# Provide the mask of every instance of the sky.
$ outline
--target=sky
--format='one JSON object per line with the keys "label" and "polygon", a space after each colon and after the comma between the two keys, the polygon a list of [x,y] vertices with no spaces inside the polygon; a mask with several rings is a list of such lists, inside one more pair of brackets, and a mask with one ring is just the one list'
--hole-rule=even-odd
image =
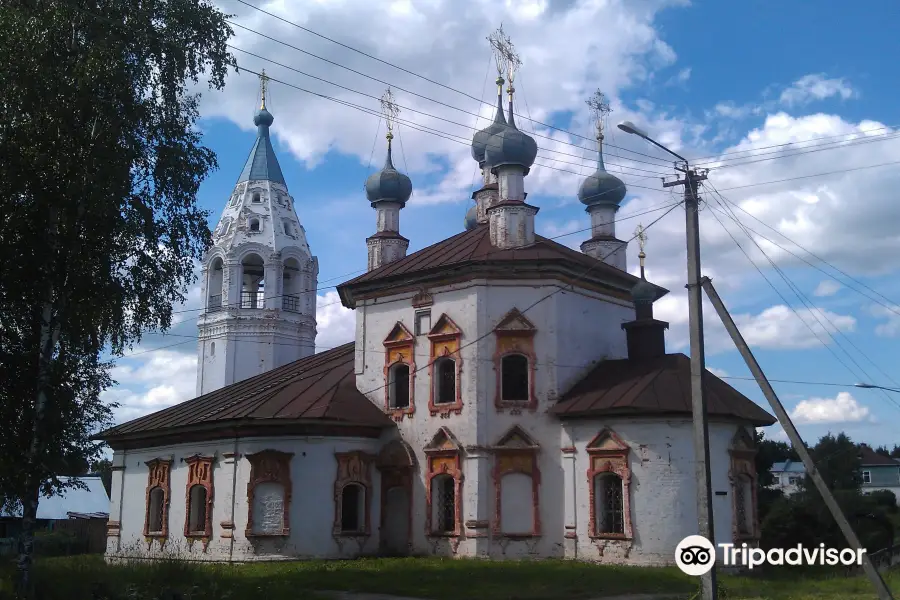
{"label": "sky", "polygon": [[[214,228],[254,141],[253,115],[259,100],[259,70],[271,76],[267,106],[274,116],[273,143],[311,247],[320,262],[317,348],[321,350],[352,340],[354,314],[340,305],[333,287],[366,269],[366,237],[375,232],[375,216],[362,191],[365,178],[383,163],[386,145],[378,100],[389,84],[401,109],[393,162],[413,179],[414,193],[400,218],[412,252],[460,232],[478,177],[468,144],[475,130],[486,126],[495,100],[495,71],[486,37],[502,23],[523,62],[515,81],[518,124],[538,141],[539,156],[525,182],[529,203],[540,206],[536,231],[576,249],[588,236],[589,219],[576,197],[578,186],[593,169],[597,151],[587,99],[599,88],[611,102],[604,153],[607,168],[626,182],[629,192],[617,215],[617,236],[628,241],[639,223],[647,227],[647,276],[671,292],[656,303],[656,317],[669,321],[668,352],[688,352],[684,211],[677,208],[656,221],[678,198],[679,188],[662,188],[663,177],[674,179],[673,160],[658,148],[613,126],[630,119],[655,139],[710,172],[701,190],[701,262],[807,443],[838,430],[869,444],[900,444],[900,393],[855,387],[858,381],[900,389],[900,281],[898,271],[900,206],[900,110],[894,60],[900,53],[900,39],[893,32],[900,6],[888,0],[871,2],[867,11],[852,11],[832,0],[757,3],[669,0],[583,0],[432,1],[284,0],[274,2],[223,0],[217,3],[234,24],[233,51],[239,67],[221,93],[198,86],[204,143],[217,153],[220,168],[201,185],[198,201]],[[198,283],[192,286],[169,334],[149,333],[113,369],[116,385],[103,396],[122,405],[114,413],[119,423],[194,397],[196,379],[196,318],[202,305]],[[709,302],[703,304],[708,368],[764,407],[768,405]],[[628,247],[629,270],[637,272],[637,243]],[[777,425],[767,430],[767,438],[786,439]]]}

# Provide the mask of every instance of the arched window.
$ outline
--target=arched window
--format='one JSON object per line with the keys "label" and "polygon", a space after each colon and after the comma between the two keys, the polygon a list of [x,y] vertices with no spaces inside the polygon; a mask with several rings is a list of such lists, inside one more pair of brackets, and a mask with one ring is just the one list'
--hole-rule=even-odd
{"label": "arched window", "polygon": [[157,486],[151,489],[149,495],[147,521],[149,534],[163,534],[165,494],[163,488]]}
{"label": "arched window", "polygon": [[282,309],[291,312],[300,312],[302,307],[301,300],[306,292],[303,288],[302,281],[302,276],[299,262],[293,258],[289,258],[284,261],[282,279]]}
{"label": "arched window", "polygon": [[215,342],[211,342],[210,347],[210,356],[214,356],[215,354]]}
{"label": "arched window", "polygon": [[284,219],[283,223],[284,233],[291,236],[292,230],[290,221]]}
{"label": "arched window", "polygon": [[593,496],[595,516],[595,528],[594,535],[624,534],[624,510],[623,481],[619,476],[613,473],[602,473],[594,476],[593,481]]}
{"label": "arched window", "polygon": [[258,218],[251,218],[249,222],[249,225],[250,231],[255,232],[259,232],[260,230],[260,222]]}
{"label": "arched window", "polygon": [[341,493],[341,519],[340,528],[342,533],[353,533],[365,531],[365,517],[364,513],[366,489],[363,486],[355,483],[349,483],[344,486]]}
{"label": "arched window", "polygon": [[253,194],[252,201],[254,203],[261,203],[261,198],[260,193],[257,192]]}
{"label": "arched window", "polygon": [[529,371],[528,358],[520,354],[511,354],[503,357],[501,361],[501,399],[504,401],[523,402],[527,402],[529,398]]}
{"label": "arched window", "polygon": [[223,276],[224,275],[222,258],[216,257],[210,265],[208,272],[207,287],[208,300],[207,301],[207,310],[211,312],[220,310],[222,306]]}
{"label": "arched window", "polygon": [[441,358],[435,361],[434,368],[434,380],[433,384],[435,388],[434,392],[435,404],[444,404],[456,402],[456,361],[451,358]]}
{"label": "arched window", "polygon": [[264,308],[265,304],[265,271],[263,259],[258,254],[248,254],[242,261],[241,302],[241,308],[248,309]]}
{"label": "arched window", "polygon": [[432,521],[433,533],[453,533],[456,529],[456,489],[454,477],[446,474],[442,474],[434,477],[431,483],[431,489],[432,497],[431,502],[433,514]]}
{"label": "arched window", "polygon": [[390,404],[390,408],[407,408],[409,405],[410,397],[409,390],[410,370],[409,365],[402,363],[397,363],[392,365],[389,372],[390,376],[389,382]]}
{"label": "arched window", "polygon": [[206,532],[207,511],[207,491],[205,487],[201,485],[193,485],[190,490],[189,495],[189,503],[188,512],[189,524],[188,529],[190,533],[199,533],[201,534]]}

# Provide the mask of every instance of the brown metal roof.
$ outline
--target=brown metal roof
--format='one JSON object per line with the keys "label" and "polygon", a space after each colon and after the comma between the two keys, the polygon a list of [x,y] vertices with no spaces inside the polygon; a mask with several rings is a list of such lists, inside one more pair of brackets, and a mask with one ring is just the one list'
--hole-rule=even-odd
{"label": "brown metal roof", "polygon": [[234,434],[233,427],[260,429],[267,426],[284,427],[288,425],[302,426],[307,430],[316,426],[374,428],[378,429],[391,426],[393,422],[357,389],[354,372],[354,342],[316,354],[179,404],[114,427],[95,436],[112,444],[116,440],[169,435],[188,430],[195,432],[215,428],[226,438]]}
{"label": "brown metal roof", "polygon": [[861,466],[887,466],[900,467],[900,461],[890,457],[887,457],[874,451],[871,447],[865,444],[861,444],[859,448],[859,453],[861,461]]}
{"label": "brown metal roof", "polygon": [[[569,267],[574,273],[574,277],[602,281],[627,293],[639,278],[545,237],[536,235],[535,243],[524,247],[512,249],[499,249],[491,244],[488,224],[482,224],[473,229],[460,233],[339,285],[337,289],[345,306],[354,307],[350,289],[366,287],[392,286],[399,282],[407,282],[418,276],[435,275],[447,277],[454,270],[482,277],[482,271],[476,274],[471,268],[476,265],[496,267],[498,275],[525,277],[518,269],[528,263]],[[658,298],[669,292],[663,288],[659,288]]]}
{"label": "brown metal roof", "polygon": [[[690,385],[690,359],[683,354],[667,354],[656,358],[641,360],[628,359],[603,361],[565,394],[550,412],[562,418],[612,416],[641,416],[687,414],[692,413]],[[707,370],[705,379],[708,415],[735,418],[760,426],[773,425],[777,420],[751,400]]]}

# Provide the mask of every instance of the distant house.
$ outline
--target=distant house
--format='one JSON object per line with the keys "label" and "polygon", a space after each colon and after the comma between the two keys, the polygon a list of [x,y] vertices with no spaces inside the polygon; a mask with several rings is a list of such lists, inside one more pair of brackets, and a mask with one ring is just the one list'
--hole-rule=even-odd
{"label": "distant house", "polygon": [[[100,476],[84,476],[77,478],[86,485],[86,489],[74,488],[67,489],[63,494],[40,498],[37,511],[37,529],[56,529],[59,522],[77,519],[91,519],[105,522],[108,518],[109,505],[110,501]],[[20,532],[22,512],[19,510],[12,513],[0,510],[0,538],[5,539],[16,538]],[[67,482],[73,478],[61,477],[60,479]]]}
{"label": "distant house", "polygon": [[900,461],[877,453],[866,445],[860,445],[861,469],[861,488],[864,494],[869,494],[875,491],[884,490],[892,491],[898,499],[900,505]]}
{"label": "distant house", "polygon": [[775,481],[770,487],[779,489],[786,495],[790,495],[798,491],[806,473],[804,465],[800,461],[786,460],[788,461],[774,463],[770,471],[774,477]]}

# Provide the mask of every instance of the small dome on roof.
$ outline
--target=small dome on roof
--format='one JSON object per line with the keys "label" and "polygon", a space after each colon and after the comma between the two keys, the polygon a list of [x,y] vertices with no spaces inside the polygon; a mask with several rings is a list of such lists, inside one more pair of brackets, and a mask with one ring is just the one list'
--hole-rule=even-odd
{"label": "small dome on roof", "polygon": [[274,118],[272,114],[264,107],[258,110],[253,120],[254,124],[258,126],[262,125],[267,127],[272,125]]}
{"label": "small dome on roof", "polygon": [[[490,138],[504,129],[508,126],[503,112],[502,103],[502,95],[498,93],[497,107],[493,122],[483,129],[476,132],[473,138],[471,146],[471,153],[473,158],[480,164],[485,163],[485,152]],[[498,85],[502,85],[503,80],[498,78]]]}
{"label": "small dome on roof", "polygon": [[466,231],[470,231],[476,228],[478,224],[477,221],[477,215],[476,206],[472,206],[466,213],[465,218],[465,227]]}
{"label": "small dome on roof", "polygon": [[625,184],[622,180],[606,171],[604,163],[601,144],[598,154],[597,170],[587,177],[581,185],[577,194],[579,201],[587,206],[599,205],[618,206],[625,197],[627,189]]}
{"label": "small dome on roof", "polygon": [[389,142],[385,165],[381,170],[369,176],[365,184],[366,195],[369,202],[373,203],[382,201],[389,202],[397,202],[404,206],[412,192],[412,184],[410,178],[404,174],[396,170],[392,162],[391,146]]}
{"label": "small dome on roof", "polygon": [[635,303],[648,304],[652,304],[657,298],[657,288],[645,279],[643,277],[639,282],[634,285],[631,291],[632,298]]}
{"label": "small dome on roof", "polygon": [[492,170],[500,166],[509,165],[523,166],[527,171],[534,163],[538,148],[534,139],[516,128],[511,105],[506,127],[489,138],[485,152],[485,164]]}

